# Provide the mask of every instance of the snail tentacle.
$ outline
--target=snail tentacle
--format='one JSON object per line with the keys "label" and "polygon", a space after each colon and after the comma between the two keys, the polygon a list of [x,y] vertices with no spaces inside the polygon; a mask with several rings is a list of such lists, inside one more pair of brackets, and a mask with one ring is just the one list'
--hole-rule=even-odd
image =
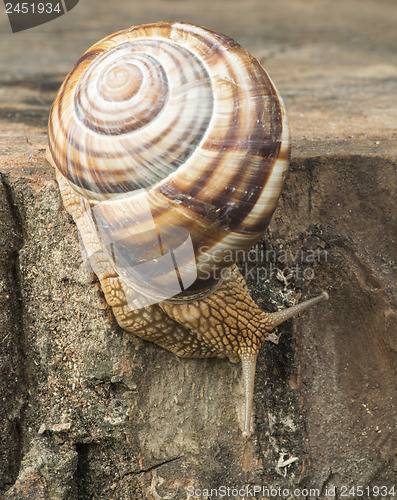
{"label": "snail tentacle", "polygon": [[247,438],[251,436],[252,432],[253,405],[255,373],[256,369],[257,354],[249,353],[241,353],[242,373],[244,385],[245,395],[245,408],[244,417],[243,436]]}
{"label": "snail tentacle", "polygon": [[271,313],[268,313],[269,323],[269,327],[272,329],[289,319],[315,304],[322,301],[328,300],[329,296],[327,292],[323,291],[320,295],[309,299],[303,302],[279,311]]}

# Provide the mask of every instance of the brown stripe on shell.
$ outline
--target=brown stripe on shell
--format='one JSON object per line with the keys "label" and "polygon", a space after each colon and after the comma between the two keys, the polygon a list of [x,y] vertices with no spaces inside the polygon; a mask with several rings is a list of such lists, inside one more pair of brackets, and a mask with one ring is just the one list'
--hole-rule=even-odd
{"label": "brown stripe on shell", "polygon": [[183,34],[186,27],[190,27],[194,29],[188,33],[205,47],[205,52],[201,52],[195,48],[197,54],[201,55],[204,62],[209,66],[213,65],[212,59],[222,57],[226,51],[231,51],[236,49],[240,51],[244,49],[232,39],[226,35],[218,33],[207,28],[198,30],[199,32],[195,31],[194,28],[201,28],[193,25],[180,25],[184,28],[178,28],[174,23],[173,30]]}
{"label": "brown stripe on shell", "polygon": [[[189,194],[190,196],[200,198],[200,195],[204,189],[208,188],[212,176],[225,153],[225,145],[230,146],[232,143],[234,147],[235,140],[238,136],[238,131],[237,127],[230,126],[228,131],[227,136],[221,140],[221,143],[217,142],[209,135],[202,146],[202,150],[214,150],[218,152],[218,158],[206,167],[205,172],[202,172],[200,179],[197,179]],[[225,51],[223,40],[219,43],[215,43],[211,38],[205,38],[202,36],[196,36],[202,39],[205,44],[209,46],[209,50],[210,58],[213,59],[223,58]],[[238,100],[238,91],[233,85],[232,89],[233,97],[233,114],[231,118],[231,123],[239,122],[240,107]],[[234,77],[236,76],[227,58],[224,61],[230,74]],[[207,58],[206,64],[214,65],[214,62],[211,63]],[[220,40],[219,35],[216,35],[216,40]],[[178,190],[178,185],[174,185],[177,192]]]}
{"label": "brown stripe on shell", "polygon": [[118,33],[130,33],[137,34],[137,38],[142,37],[150,37],[161,36],[161,38],[165,38],[169,39],[173,28],[174,23],[170,22],[159,22],[155,23],[151,23],[143,24],[138,26],[134,26]]}
{"label": "brown stripe on shell", "polygon": [[[103,50],[95,49],[90,49],[84,54],[83,54],[71,70],[67,76],[55,101],[53,107],[56,104],[59,123],[62,126],[61,112],[63,107],[62,105],[66,92],[70,92],[70,88],[69,84],[72,79],[77,71],[84,73],[85,71],[85,65],[89,63],[103,53]],[[65,136],[67,136],[66,132],[63,128],[62,130]]]}
{"label": "brown stripe on shell", "polygon": [[[243,137],[233,146],[246,152],[245,157],[240,162],[235,174],[232,178],[230,185],[223,188],[213,200],[214,205],[224,207],[223,212],[219,217],[226,223],[228,228],[233,231],[245,231],[244,220],[251,208],[257,201],[260,194],[268,179],[278,155],[281,143],[281,111],[278,99],[270,99],[271,103],[277,109],[270,109],[268,122],[271,129],[268,138],[260,120],[263,110],[263,99],[255,99],[256,108],[254,126],[248,137]],[[251,177],[245,175],[253,160],[258,157],[263,159],[258,162],[255,172],[254,184],[250,183]],[[252,64],[257,62],[253,59],[246,69],[249,73],[250,81],[255,82],[255,87],[261,90],[264,84],[260,85],[257,77],[253,72]],[[238,186],[244,195],[240,197],[238,207],[234,201],[234,192],[230,186]],[[273,87],[269,85],[266,91],[266,95],[275,95]],[[213,178],[217,175],[217,168],[210,171]],[[250,232],[258,233],[258,227],[250,228]],[[206,182],[214,181],[209,177]],[[219,157],[219,162],[223,161]]]}
{"label": "brown stripe on shell", "polygon": [[79,59],[70,71],[65,79],[53,104],[50,112],[48,129],[49,133],[49,145],[53,159],[58,168],[65,177],[66,173],[65,169],[66,165],[59,161],[60,154],[56,154],[60,147],[59,140],[57,145],[55,142],[53,131],[54,130],[53,123],[53,116],[56,114],[60,128],[66,141],[67,134],[63,127],[62,128],[63,122],[61,118],[62,103],[66,92],[70,92],[69,84],[77,71],[81,68],[83,64],[88,64],[93,59],[99,56],[104,50],[98,49],[94,46],[84,53]]}

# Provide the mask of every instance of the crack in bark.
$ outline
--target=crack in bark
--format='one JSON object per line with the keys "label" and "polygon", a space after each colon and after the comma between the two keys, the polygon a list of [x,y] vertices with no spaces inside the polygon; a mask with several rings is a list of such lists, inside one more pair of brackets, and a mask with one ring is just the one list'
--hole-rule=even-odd
{"label": "crack in bark", "polygon": [[129,472],[121,476],[120,479],[123,479],[128,476],[134,475],[138,475],[153,471],[163,466],[164,465],[174,462],[184,457],[181,455],[176,457],[175,457],[153,465],[145,469],[140,469],[139,471],[135,471]]}
{"label": "crack in bark", "polygon": [[[0,209],[2,213],[1,230],[4,234],[0,234],[1,243],[0,254],[0,280],[4,282],[2,289],[4,293],[0,299],[3,314],[0,315],[0,327],[4,327],[5,335],[1,338],[0,353],[0,373],[4,394],[13,392],[12,402],[4,406],[1,418],[5,418],[3,424],[5,430],[1,443],[5,448],[4,459],[0,465],[4,482],[0,486],[7,489],[13,484],[17,477],[20,469],[23,456],[24,440],[24,413],[26,408],[27,390],[27,378],[26,367],[23,362],[24,358],[24,330],[22,318],[22,299],[21,282],[19,272],[19,252],[24,242],[22,226],[11,188],[7,181],[5,176],[0,174]],[[7,445],[7,435],[10,446]]]}

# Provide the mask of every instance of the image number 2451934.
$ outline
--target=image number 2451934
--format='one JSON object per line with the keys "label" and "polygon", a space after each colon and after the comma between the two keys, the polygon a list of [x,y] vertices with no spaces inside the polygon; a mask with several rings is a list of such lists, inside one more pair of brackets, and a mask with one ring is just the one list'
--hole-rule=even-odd
{"label": "image number 2451934", "polygon": [[44,1],[38,0],[31,0],[27,2],[15,0],[4,0],[5,9],[8,16],[11,28],[14,33],[35,27],[48,22],[63,15],[77,5],[79,0],[48,0]]}

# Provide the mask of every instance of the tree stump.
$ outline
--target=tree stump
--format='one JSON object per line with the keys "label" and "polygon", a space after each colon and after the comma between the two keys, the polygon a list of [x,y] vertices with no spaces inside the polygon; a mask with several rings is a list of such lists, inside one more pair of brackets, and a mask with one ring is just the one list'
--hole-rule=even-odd
{"label": "tree stump", "polygon": [[[216,498],[229,488],[229,496],[241,498],[256,486],[256,498],[278,497],[339,498],[348,486],[351,498],[362,498],[356,486],[364,487],[364,497],[375,498],[375,487],[386,486],[389,499],[396,474],[396,319],[395,311],[396,209],[397,32],[395,28],[396,6],[389,0],[330,2],[283,1],[266,4],[258,0],[246,3],[200,2],[150,2],[146,5],[120,1],[115,12],[109,3],[84,0],[65,16],[25,32],[12,34],[5,17],[1,21],[1,37],[8,49],[1,52],[0,133],[0,404],[0,499],[165,499]],[[225,360],[183,360],[122,330],[115,321],[96,280],[83,263],[75,224],[63,208],[53,171],[44,157],[48,111],[64,76],[85,49],[104,36],[129,25],[162,20],[187,20],[231,35],[259,59],[271,75],[286,103],[293,139],[292,164],[277,211],[265,236],[239,265],[259,306],[272,311],[327,289],[331,298],[278,328],[273,338],[279,343],[265,342],[258,364],[255,391],[255,433],[248,441],[242,437],[240,367]]]}

